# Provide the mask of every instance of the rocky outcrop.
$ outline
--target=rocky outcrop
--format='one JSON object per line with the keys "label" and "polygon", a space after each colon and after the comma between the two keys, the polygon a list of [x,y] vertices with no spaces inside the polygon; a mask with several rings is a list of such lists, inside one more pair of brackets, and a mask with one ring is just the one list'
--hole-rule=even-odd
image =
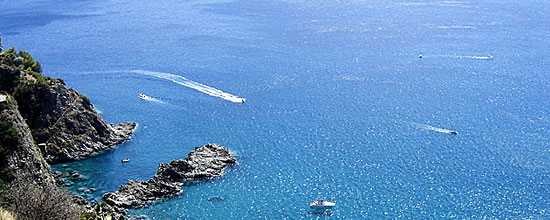
{"label": "rocky outcrop", "polygon": [[168,197],[176,195],[182,192],[182,189],[176,185],[172,183],[151,179],[147,182],[141,181],[135,181],[129,180],[127,184],[122,185],[119,190],[115,192],[107,193],[103,196],[103,200],[109,204],[116,207],[129,208],[141,207],[160,198],[164,197]]}
{"label": "rocky outcrop", "polygon": [[101,117],[87,98],[74,90],[68,89],[61,83],[56,82],[48,85],[38,84],[30,85],[33,89],[28,93],[16,93],[16,99],[21,100],[20,111],[27,121],[33,133],[36,143],[43,143],[42,148],[45,158],[48,162],[53,163],[73,160],[88,156],[94,153],[110,149],[117,145],[130,139],[130,136],[137,126],[137,123],[107,124]]}
{"label": "rocky outcrop", "polygon": [[174,184],[178,181],[184,181],[203,180],[219,176],[223,173],[223,169],[229,165],[237,163],[227,149],[217,144],[210,144],[195,148],[184,160],[174,160],[167,164],[160,164],[157,172],[153,178],[146,182],[129,180],[127,184],[122,185],[117,191],[104,194],[103,199],[108,204],[118,208],[135,208],[140,207],[164,197],[170,197],[178,194],[182,192],[181,188]]}
{"label": "rocky outcrop", "polygon": [[235,164],[236,162],[235,158],[231,156],[229,150],[217,144],[208,144],[200,147],[196,147],[194,151],[190,152],[186,158],[182,160],[173,160],[169,163],[161,163],[156,174],[155,174],[154,178],[158,180],[173,182],[178,181],[201,180],[216,177],[222,174],[223,169],[230,164]]}
{"label": "rocky outcrop", "polygon": [[31,130],[34,139],[41,149],[44,157],[49,163],[55,163],[68,161],[88,156],[94,153],[110,149],[119,144],[129,140],[132,133],[137,127],[137,123],[107,124],[97,112],[88,98],[72,89],[67,89],[62,80],[49,79],[45,81],[39,81],[31,76],[6,65],[0,65],[0,78],[4,82],[0,84],[0,89],[11,92],[19,104],[18,109]]}

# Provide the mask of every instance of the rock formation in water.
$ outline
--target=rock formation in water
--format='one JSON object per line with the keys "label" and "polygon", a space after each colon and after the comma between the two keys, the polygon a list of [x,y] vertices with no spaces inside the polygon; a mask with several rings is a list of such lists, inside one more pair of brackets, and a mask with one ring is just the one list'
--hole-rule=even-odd
{"label": "rock formation in water", "polygon": [[158,180],[173,182],[178,181],[199,180],[212,178],[220,175],[225,167],[231,164],[235,164],[236,162],[235,158],[231,156],[229,150],[217,144],[208,144],[200,147],[196,147],[194,151],[190,152],[186,158],[182,160],[173,160],[169,163],[161,163],[156,174],[155,174],[154,178]]}
{"label": "rock formation in water", "polygon": [[173,183],[180,181],[188,181],[203,180],[219,176],[223,173],[223,169],[229,165],[237,163],[235,159],[226,148],[216,144],[210,144],[199,147],[196,147],[194,151],[190,152],[186,158],[182,160],[174,160],[167,164],[161,163],[157,172],[153,178],[146,182],[142,181],[128,181],[128,183],[123,185],[117,191],[104,194],[103,198],[108,204],[118,208],[135,208],[140,207],[164,197],[170,197],[178,194],[182,192],[181,188]]}
{"label": "rock formation in water", "polygon": [[146,182],[137,180],[137,181],[129,180],[127,184],[122,185],[118,191],[110,193],[106,193],[103,198],[107,203],[116,207],[127,208],[141,207],[160,198],[165,197],[170,197],[178,194],[184,191],[179,187],[172,183],[151,179]]}

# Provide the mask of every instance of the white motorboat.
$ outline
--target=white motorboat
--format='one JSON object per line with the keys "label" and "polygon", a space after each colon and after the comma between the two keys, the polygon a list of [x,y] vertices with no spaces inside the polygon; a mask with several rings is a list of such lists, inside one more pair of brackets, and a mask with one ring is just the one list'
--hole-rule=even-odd
{"label": "white motorboat", "polygon": [[121,162],[124,163],[128,162],[131,160],[128,158],[124,158],[126,159],[122,159]]}
{"label": "white motorboat", "polygon": [[139,98],[144,99],[148,98],[147,97],[145,94],[141,93],[139,94]]}
{"label": "white motorboat", "polygon": [[335,205],[335,203],[322,200],[317,200],[319,201],[314,201],[309,204],[310,208],[320,209],[324,209],[333,208]]}

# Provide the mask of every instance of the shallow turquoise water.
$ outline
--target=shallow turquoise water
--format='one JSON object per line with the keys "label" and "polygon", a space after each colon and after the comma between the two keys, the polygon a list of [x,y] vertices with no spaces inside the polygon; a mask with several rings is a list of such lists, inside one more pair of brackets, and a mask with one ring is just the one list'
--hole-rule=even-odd
{"label": "shallow turquoise water", "polygon": [[[153,2],[118,0],[86,1],[1,1],[0,30],[4,44],[28,51],[41,62],[47,75],[64,78],[68,85],[89,97],[105,119],[111,123],[134,121],[140,124],[131,141],[90,159],[54,166],[56,170],[75,169],[89,178],[70,188],[93,187],[99,190],[85,197],[99,200],[103,193],[115,190],[129,179],[149,179],[156,171],[158,163],[185,157],[194,147],[213,142],[226,146],[237,155],[239,165],[229,168],[224,176],[207,182],[186,186],[181,196],[132,212],[156,219],[349,219],[548,219],[550,167],[549,60],[549,3],[542,1],[509,1],[347,1],[161,1]],[[174,74],[212,88],[247,99],[247,103],[234,103],[164,79],[139,73],[135,70]],[[314,199],[326,199],[338,203],[331,216],[322,216],[311,213],[307,204]],[[138,93],[145,93],[163,103],[138,99]],[[458,136],[437,132],[437,128],[458,130]],[[475,56],[494,56],[494,60],[481,60]],[[208,201],[208,197],[223,197],[224,201]],[[132,158],[130,163],[120,164],[121,158]]]}

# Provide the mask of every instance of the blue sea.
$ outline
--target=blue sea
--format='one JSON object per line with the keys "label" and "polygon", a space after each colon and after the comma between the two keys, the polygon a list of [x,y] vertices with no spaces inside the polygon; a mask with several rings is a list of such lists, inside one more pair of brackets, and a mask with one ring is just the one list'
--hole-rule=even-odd
{"label": "blue sea", "polygon": [[[220,178],[184,186],[183,194],[140,209],[131,210],[129,215],[146,215],[152,219],[550,219],[550,2],[541,0],[524,1],[468,0],[316,0],[187,0],[183,1],[101,0],[62,1],[58,0],[0,0],[0,31],[5,48],[12,46],[30,52],[43,66],[45,75],[65,79],[68,86],[87,96],[108,123],[137,122],[139,126],[129,142],[85,160],[51,166],[56,171],[76,170],[88,178],[68,189],[93,201],[100,201],[104,193],[116,190],[129,179],[147,180],[154,175],[159,164],[183,158],[195,147],[215,142],[231,150],[240,164],[227,168]],[[337,203],[332,211],[321,214],[310,210],[308,203],[319,198]],[[90,194],[80,191],[91,187],[98,190]],[[131,158],[130,163],[120,163],[122,158]],[[148,95],[144,100],[137,97],[141,93]]]}

